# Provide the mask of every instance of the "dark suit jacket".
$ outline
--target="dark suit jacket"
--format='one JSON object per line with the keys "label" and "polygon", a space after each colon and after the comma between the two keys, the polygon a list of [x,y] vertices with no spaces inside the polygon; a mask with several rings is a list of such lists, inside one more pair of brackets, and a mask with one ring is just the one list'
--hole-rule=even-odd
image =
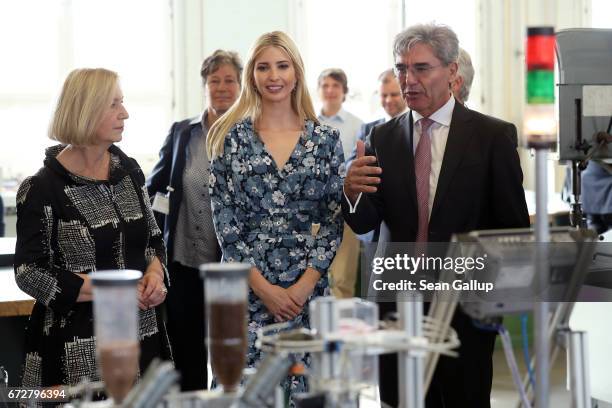
{"label": "dark suit jacket", "polygon": [[[529,227],[529,218],[522,183],[523,178],[518,155],[512,140],[516,140],[516,129],[514,125],[473,111],[456,102],[451,121],[449,133],[429,224],[429,242],[448,242],[452,234],[487,229]],[[415,242],[418,222],[412,135],[412,113],[409,112],[373,129],[367,153],[372,155],[376,150],[379,163],[383,170],[378,191],[372,194],[363,194],[355,213],[351,214],[346,199],[342,204],[345,220],[357,234],[365,233],[377,227],[384,220],[389,229],[391,242]]]}
{"label": "dark suit jacket", "polygon": [[[157,192],[165,194],[167,186],[171,186],[174,190],[169,197],[169,214],[165,216],[159,212],[155,212],[157,221],[161,228],[163,224],[164,239],[167,247],[169,264],[173,259],[174,239],[179,210],[183,195],[183,176],[186,160],[186,149],[191,137],[202,134],[202,125],[199,117],[187,119],[173,124],[159,154],[160,159],[147,179],[146,184],[150,197],[153,198]],[[218,255],[220,260],[221,250],[216,242]]]}
{"label": "dark suit jacket", "polygon": [[[511,124],[470,110],[456,102],[453,112],[446,146],[429,223],[429,242],[449,242],[452,234],[487,229],[529,227],[529,218],[522,183],[522,173],[517,152],[513,140],[516,136],[516,128]],[[367,154],[372,155],[376,150],[379,165],[383,170],[378,191],[372,194],[363,194],[355,212],[351,214],[346,199],[341,203],[345,220],[356,233],[363,233],[377,227],[382,220],[386,224],[390,242],[414,242],[417,234],[418,220],[413,150],[412,112],[395,118],[384,124],[373,128]],[[471,324],[471,319],[458,308],[452,322],[461,342],[459,359],[441,358],[427,395],[427,407],[489,407],[492,376],[491,359],[495,337],[493,333],[478,330]],[[381,381],[381,398],[389,404],[397,404],[398,391],[393,374],[397,369],[394,360],[382,357],[380,361]],[[394,303],[379,303],[380,312],[384,313],[395,309]]]}

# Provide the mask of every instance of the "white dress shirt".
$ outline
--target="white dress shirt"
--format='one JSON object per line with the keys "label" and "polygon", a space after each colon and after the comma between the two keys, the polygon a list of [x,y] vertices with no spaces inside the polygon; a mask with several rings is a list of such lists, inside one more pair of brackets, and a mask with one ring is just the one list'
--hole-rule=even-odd
{"label": "white dress shirt", "polygon": [[[455,104],[455,99],[451,96],[447,102],[442,107],[428,117],[435,122],[430,126],[431,138],[431,169],[429,183],[429,216],[431,214],[441,168],[448,137],[452,115]],[[421,136],[421,123],[418,121],[424,117],[417,112],[413,111],[413,139],[413,155],[415,151]]]}
{"label": "white dress shirt", "polygon": [[344,160],[347,160],[355,146],[363,121],[349,112],[341,108],[335,115],[328,117],[321,112],[318,117],[321,123],[335,128],[339,130],[340,138],[343,148],[344,156]]}
{"label": "white dress shirt", "polygon": [[[452,116],[455,104],[455,99],[450,95],[449,99],[442,107],[428,117],[435,122],[430,126],[431,136],[431,163],[429,201],[428,203],[430,217],[432,209],[445,150],[448,138]],[[415,153],[421,134],[420,124],[418,120],[424,117],[414,110],[412,111],[413,129],[413,154]],[[349,212],[354,214],[359,203],[362,193],[360,193],[354,205],[351,203],[345,193],[344,196],[349,205]]]}

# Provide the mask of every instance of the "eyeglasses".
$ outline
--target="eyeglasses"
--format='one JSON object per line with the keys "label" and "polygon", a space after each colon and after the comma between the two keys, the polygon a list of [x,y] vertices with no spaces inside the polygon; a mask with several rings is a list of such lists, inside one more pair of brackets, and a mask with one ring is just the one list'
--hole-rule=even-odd
{"label": "eyeglasses", "polygon": [[442,66],[442,64],[436,65],[431,65],[427,63],[420,63],[412,65],[408,65],[399,63],[394,66],[394,71],[397,77],[406,77],[408,70],[414,77],[423,77],[429,74],[431,70]]}

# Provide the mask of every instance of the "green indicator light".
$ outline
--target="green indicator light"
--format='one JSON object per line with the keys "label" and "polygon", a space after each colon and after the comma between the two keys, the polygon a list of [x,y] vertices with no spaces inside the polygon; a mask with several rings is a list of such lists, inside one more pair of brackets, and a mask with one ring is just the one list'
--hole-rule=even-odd
{"label": "green indicator light", "polygon": [[526,84],[527,90],[527,103],[532,104],[543,104],[554,103],[554,71],[542,70],[527,71],[527,80]]}

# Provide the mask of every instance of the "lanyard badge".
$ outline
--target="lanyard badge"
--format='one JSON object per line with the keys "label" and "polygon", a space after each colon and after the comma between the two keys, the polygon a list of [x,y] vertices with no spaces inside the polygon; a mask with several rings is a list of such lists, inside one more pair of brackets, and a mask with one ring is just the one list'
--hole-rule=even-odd
{"label": "lanyard badge", "polygon": [[167,186],[167,193],[163,194],[159,192],[156,193],[153,201],[152,208],[153,210],[163,214],[168,215],[169,213],[169,199],[170,193],[174,191],[174,190],[171,186]]}

